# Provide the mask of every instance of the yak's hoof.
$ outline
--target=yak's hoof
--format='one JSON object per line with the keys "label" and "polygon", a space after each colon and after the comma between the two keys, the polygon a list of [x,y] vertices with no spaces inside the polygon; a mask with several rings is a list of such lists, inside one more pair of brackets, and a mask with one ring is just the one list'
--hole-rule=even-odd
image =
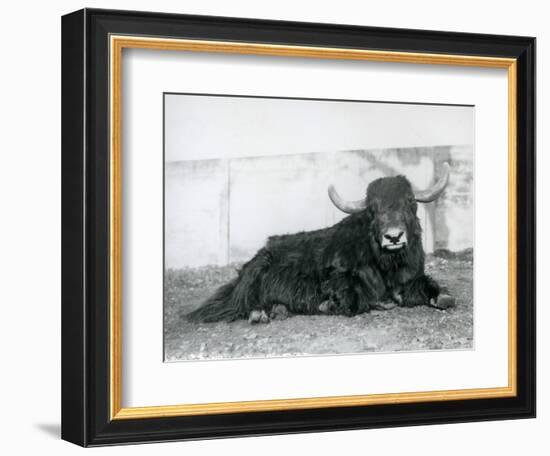
{"label": "yak's hoof", "polygon": [[430,305],[433,307],[443,310],[445,310],[455,306],[456,304],[456,300],[454,297],[445,294],[441,295],[436,299],[432,298],[430,300]]}
{"label": "yak's hoof", "polygon": [[333,304],[331,301],[327,300],[328,301],[323,301],[319,306],[318,308],[319,312],[323,314],[327,314],[331,312],[333,308]]}
{"label": "yak's hoof", "polygon": [[273,306],[271,311],[270,314],[270,318],[273,320],[277,319],[279,320],[283,320],[287,319],[290,315],[289,316],[289,312],[285,306],[281,304],[278,304]]}
{"label": "yak's hoof", "polygon": [[403,300],[401,296],[397,291],[393,291],[392,294],[392,298],[394,301],[396,303],[400,305],[404,304],[403,303]]}
{"label": "yak's hoof", "polygon": [[266,312],[263,310],[262,309],[260,319],[260,323],[262,323],[266,324],[270,322],[270,319]]}
{"label": "yak's hoof", "polygon": [[248,321],[251,324],[259,323],[261,318],[261,312],[257,310],[255,310],[250,313]]}
{"label": "yak's hoof", "polygon": [[270,320],[269,317],[265,311],[263,311],[255,310],[250,313],[248,321],[250,324],[263,323],[269,323]]}

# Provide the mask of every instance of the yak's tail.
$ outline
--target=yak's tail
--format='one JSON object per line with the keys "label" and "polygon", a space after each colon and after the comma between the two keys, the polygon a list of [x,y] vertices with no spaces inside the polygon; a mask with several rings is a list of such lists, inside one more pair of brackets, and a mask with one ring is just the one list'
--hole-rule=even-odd
{"label": "yak's tail", "polygon": [[239,309],[232,306],[232,299],[231,299],[236,283],[239,279],[237,278],[231,282],[220,287],[213,296],[207,300],[197,309],[185,316],[189,321],[196,322],[212,322],[225,320],[228,321],[232,321],[239,318]]}
{"label": "yak's tail", "polygon": [[214,295],[207,300],[202,306],[187,315],[187,320],[195,322],[233,321],[237,319],[247,318],[251,308],[260,306],[259,297],[259,285],[261,281],[261,276],[269,262],[269,256],[261,250],[254,258],[244,265],[242,270],[237,278],[225,285],[219,288]]}

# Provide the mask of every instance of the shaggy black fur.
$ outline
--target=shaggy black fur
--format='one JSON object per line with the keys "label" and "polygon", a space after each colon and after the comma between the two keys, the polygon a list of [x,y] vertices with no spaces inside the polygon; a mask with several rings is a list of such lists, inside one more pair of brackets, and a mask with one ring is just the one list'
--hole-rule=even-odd
{"label": "shaggy black fur", "polygon": [[[247,318],[252,310],[264,310],[268,313],[274,305],[283,304],[292,313],[308,314],[329,313],[349,316],[368,311],[379,302],[391,299],[403,306],[427,305],[439,296],[439,285],[424,273],[424,254],[421,238],[421,227],[416,215],[417,205],[409,181],[402,176],[377,179],[367,187],[367,210],[348,216],[334,226],[316,231],[270,237],[266,245],[240,270],[237,278],[222,287],[198,309],[188,315],[189,320],[207,322]],[[381,246],[384,230],[390,226],[400,226],[406,231],[407,245],[398,250],[386,250]],[[322,313],[319,305],[329,302]]]}

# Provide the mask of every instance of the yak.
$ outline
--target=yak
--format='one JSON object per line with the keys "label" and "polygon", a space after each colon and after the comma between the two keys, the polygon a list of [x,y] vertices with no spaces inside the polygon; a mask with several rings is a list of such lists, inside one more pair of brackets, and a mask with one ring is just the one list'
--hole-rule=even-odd
{"label": "yak", "polygon": [[239,319],[249,319],[250,323],[267,322],[282,310],[297,314],[327,314],[351,316],[375,309],[387,308],[384,303],[408,307],[424,305],[437,307],[441,287],[424,272],[425,255],[421,237],[422,230],[417,214],[417,202],[428,203],[438,198],[449,183],[449,164],[444,162],[442,175],[430,189],[415,193],[408,179],[401,175],[376,179],[368,185],[365,197],[357,201],[344,201],[331,184],[328,190],[329,198],[337,208],[349,215],[333,226],[313,231],[271,236],[264,247],[242,267],[235,279],[222,286],[197,309],[187,315],[188,320],[198,322],[233,321]]}

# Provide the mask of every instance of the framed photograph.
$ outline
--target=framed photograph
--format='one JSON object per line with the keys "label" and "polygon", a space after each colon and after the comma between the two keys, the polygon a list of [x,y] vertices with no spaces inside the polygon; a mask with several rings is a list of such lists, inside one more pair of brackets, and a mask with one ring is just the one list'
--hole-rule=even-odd
{"label": "framed photograph", "polygon": [[83,446],[535,417],[535,38],[87,9],[64,16],[62,22],[62,267],[62,438]]}

